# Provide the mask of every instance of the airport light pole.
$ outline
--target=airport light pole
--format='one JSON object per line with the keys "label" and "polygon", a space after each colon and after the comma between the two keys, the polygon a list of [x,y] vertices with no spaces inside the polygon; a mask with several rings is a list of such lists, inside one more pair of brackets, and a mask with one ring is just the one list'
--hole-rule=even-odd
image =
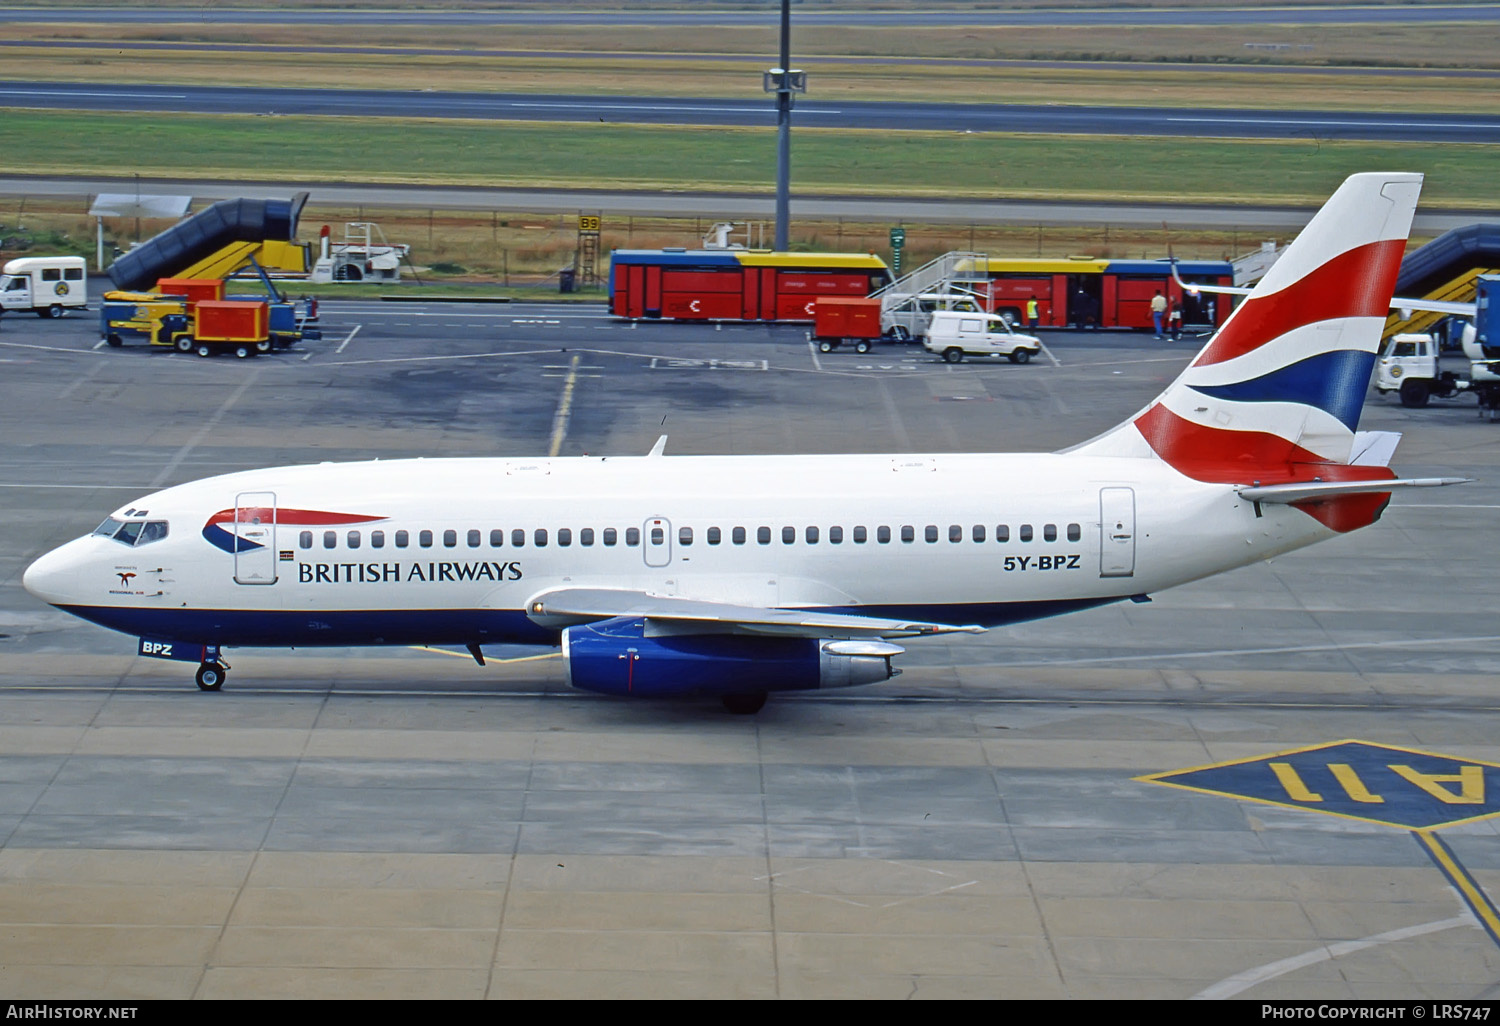
{"label": "airport light pole", "polygon": [[789,239],[790,119],[793,93],[806,91],[806,72],[790,69],[790,0],[781,0],[780,65],[765,73],[763,82],[765,91],[777,94],[778,130],[775,250],[782,253],[788,249]]}

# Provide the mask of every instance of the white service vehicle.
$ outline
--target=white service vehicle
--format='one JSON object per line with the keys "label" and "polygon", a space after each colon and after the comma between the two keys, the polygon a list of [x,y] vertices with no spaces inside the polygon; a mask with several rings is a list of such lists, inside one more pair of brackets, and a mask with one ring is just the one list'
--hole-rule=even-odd
{"label": "white service vehicle", "polygon": [[70,308],[85,309],[87,301],[86,263],[83,257],[60,256],[16,258],[6,263],[0,273],[0,312],[13,310],[30,311],[44,317],[59,318]]}
{"label": "white service vehicle", "polygon": [[966,356],[1008,357],[1012,363],[1024,364],[1041,351],[1041,342],[1037,337],[1012,331],[1009,320],[1001,315],[958,311],[934,311],[924,343],[924,348],[941,356],[948,363],[958,363]]}
{"label": "white service vehicle", "polygon": [[1431,397],[1452,398],[1461,393],[1472,392],[1478,400],[1482,414],[1488,412],[1492,420],[1500,407],[1500,362],[1476,338],[1476,324],[1470,323],[1463,327],[1461,335],[1462,348],[1470,361],[1468,379],[1439,368],[1440,343],[1429,334],[1396,334],[1379,351],[1372,383],[1375,390],[1383,395],[1396,391],[1403,406],[1417,408],[1426,406]]}
{"label": "white service vehicle", "polygon": [[882,295],[881,328],[883,335],[899,341],[912,340],[922,341],[926,338],[933,313],[940,311],[960,311],[982,313],[979,297],[969,293],[925,292],[914,294],[894,294]]}

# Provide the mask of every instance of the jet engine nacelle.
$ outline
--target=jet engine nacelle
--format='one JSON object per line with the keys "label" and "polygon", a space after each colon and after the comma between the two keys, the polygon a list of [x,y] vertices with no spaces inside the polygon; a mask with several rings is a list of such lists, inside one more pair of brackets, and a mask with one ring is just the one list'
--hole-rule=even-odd
{"label": "jet engine nacelle", "polygon": [[561,636],[567,682],[573,687],[606,694],[651,697],[690,695],[728,695],[850,686],[884,681],[901,672],[891,666],[890,658],[904,650],[885,641],[860,641],[682,633],[648,633],[645,618],[621,618],[570,627]]}

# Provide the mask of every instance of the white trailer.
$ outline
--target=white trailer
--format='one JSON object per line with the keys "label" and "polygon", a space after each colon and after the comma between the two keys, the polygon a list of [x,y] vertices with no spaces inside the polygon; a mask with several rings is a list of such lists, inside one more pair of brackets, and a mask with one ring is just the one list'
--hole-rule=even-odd
{"label": "white trailer", "polygon": [[43,317],[60,318],[69,309],[85,309],[87,302],[87,285],[85,258],[70,256],[16,258],[8,262],[0,270],[0,312],[17,310],[34,312]]}

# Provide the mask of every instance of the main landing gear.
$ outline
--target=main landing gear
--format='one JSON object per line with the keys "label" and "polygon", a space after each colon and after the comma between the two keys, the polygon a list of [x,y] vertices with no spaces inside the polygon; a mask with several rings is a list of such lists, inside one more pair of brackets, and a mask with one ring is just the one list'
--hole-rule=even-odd
{"label": "main landing gear", "polygon": [[199,667],[195,675],[195,680],[199,688],[204,691],[215,692],[221,690],[229,669],[228,665],[220,662],[204,661]]}

